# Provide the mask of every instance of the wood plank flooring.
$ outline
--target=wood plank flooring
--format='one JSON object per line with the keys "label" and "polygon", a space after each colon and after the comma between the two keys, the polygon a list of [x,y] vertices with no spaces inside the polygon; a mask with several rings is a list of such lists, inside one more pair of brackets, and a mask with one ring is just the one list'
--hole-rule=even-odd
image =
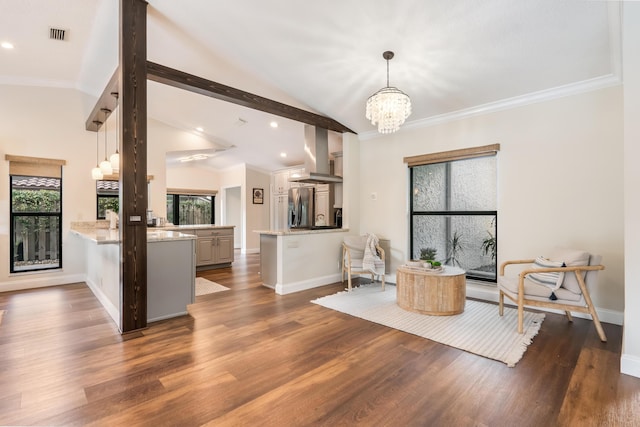
{"label": "wood plank flooring", "polygon": [[564,316],[548,314],[537,337],[515,368],[312,304],[308,301],[344,289],[341,283],[281,297],[259,283],[259,255],[238,256],[232,267],[197,273],[231,290],[198,297],[188,316],[153,323],[144,331],[121,336],[91,291],[83,283],[49,288],[0,294],[0,310],[6,310],[0,328],[0,425],[195,426],[304,426],[308,425],[423,426],[640,426],[640,379],[619,374],[622,328],[604,323],[609,342],[601,344],[591,322],[580,318],[569,324]]}

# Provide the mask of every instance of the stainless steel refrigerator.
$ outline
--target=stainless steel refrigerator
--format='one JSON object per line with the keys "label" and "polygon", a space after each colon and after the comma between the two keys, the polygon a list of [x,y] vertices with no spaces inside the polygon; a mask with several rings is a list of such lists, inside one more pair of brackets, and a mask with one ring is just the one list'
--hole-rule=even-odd
{"label": "stainless steel refrigerator", "polygon": [[288,224],[289,228],[310,228],[314,226],[315,211],[314,207],[315,195],[315,188],[311,187],[295,187],[288,190]]}

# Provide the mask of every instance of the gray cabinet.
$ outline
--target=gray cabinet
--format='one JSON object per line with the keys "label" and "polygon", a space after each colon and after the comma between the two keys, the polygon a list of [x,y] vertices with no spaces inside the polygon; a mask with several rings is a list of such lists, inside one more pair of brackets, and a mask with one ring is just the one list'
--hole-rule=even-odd
{"label": "gray cabinet", "polygon": [[194,256],[194,239],[188,240],[161,240],[149,242],[147,246],[147,321],[151,322],[187,314],[187,306],[195,301],[194,285],[195,279]]}
{"label": "gray cabinet", "polygon": [[210,229],[199,229],[195,231],[197,237],[196,248],[196,267],[215,265],[225,266],[231,264],[234,260],[234,237],[232,228],[212,228]]}

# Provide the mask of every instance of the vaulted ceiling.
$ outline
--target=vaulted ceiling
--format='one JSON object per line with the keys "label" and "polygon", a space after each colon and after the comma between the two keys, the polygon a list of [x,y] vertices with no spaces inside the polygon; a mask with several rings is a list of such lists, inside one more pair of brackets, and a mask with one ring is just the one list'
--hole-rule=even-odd
{"label": "vaulted ceiling", "polygon": [[[392,49],[396,56],[390,63],[390,82],[411,96],[414,110],[403,130],[448,119],[620,83],[620,3],[599,1],[514,0],[404,0],[398,3],[384,0],[335,0],[320,2],[241,0],[222,2],[207,0],[148,0],[148,58],[152,61],[335,119],[360,134],[365,140],[376,136],[375,128],[364,118],[365,99],[386,84],[386,65],[381,52]],[[0,0],[0,40],[14,43],[14,50],[0,49],[0,83],[72,87],[98,97],[117,65],[117,0]],[[242,162],[268,170],[302,162],[302,124],[155,83],[149,82],[149,118],[204,136],[214,148],[228,148],[206,162],[212,167],[223,168]],[[49,27],[66,29],[66,41],[49,40]],[[279,125],[275,130],[268,125],[275,119]],[[289,154],[286,160],[280,157],[281,151]]]}

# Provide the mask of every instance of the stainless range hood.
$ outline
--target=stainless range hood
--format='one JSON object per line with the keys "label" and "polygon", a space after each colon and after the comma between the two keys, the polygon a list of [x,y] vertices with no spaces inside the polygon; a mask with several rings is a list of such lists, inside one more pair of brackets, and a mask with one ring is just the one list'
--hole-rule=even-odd
{"label": "stainless range hood", "polygon": [[305,153],[305,171],[299,176],[293,176],[289,178],[289,182],[316,183],[343,183],[342,177],[331,174],[329,158],[328,135],[328,130],[309,125],[304,125]]}

